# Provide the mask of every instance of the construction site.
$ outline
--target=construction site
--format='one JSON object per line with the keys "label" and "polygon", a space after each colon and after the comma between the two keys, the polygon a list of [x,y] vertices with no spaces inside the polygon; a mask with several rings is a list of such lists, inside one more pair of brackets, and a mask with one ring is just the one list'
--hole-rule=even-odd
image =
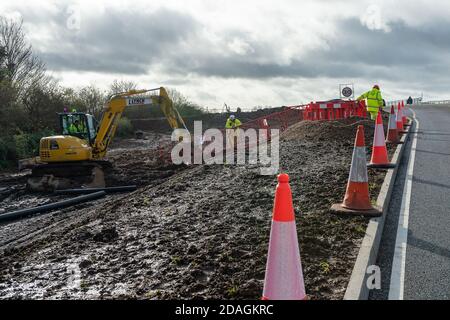
{"label": "construction site", "polygon": [[[91,186],[83,182],[79,185],[51,184],[57,173],[40,176],[38,192],[30,190],[37,185],[32,166],[17,173],[3,174],[1,181],[0,244],[2,258],[0,269],[0,297],[6,299],[260,299],[263,289],[277,175],[260,175],[258,164],[187,164],[175,165],[167,160],[167,146],[172,146],[170,134],[150,131],[139,131],[139,137],[115,140],[104,159],[112,165],[105,170],[104,185]],[[330,209],[333,204],[342,202],[348,181],[357,128],[363,126],[367,150],[371,150],[375,132],[375,122],[367,116],[366,107],[356,102],[334,101],[278,109],[243,123],[242,128],[262,127],[279,129],[280,172],[289,174],[306,290],[309,299],[343,299],[369,220],[363,213],[338,215]],[[370,169],[368,173],[368,191],[374,205],[388,169]],[[73,199],[80,194],[99,195],[87,201],[32,214],[20,209],[39,208]],[[380,121],[387,129],[390,113],[380,111]],[[388,143],[386,149],[391,159],[397,145]],[[37,164],[39,173],[43,164]],[[224,123],[228,115],[222,114]],[[221,116],[212,114],[211,119]]]}
{"label": "construction site", "polygon": [[[78,306],[101,300],[101,317],[133,315],[122,305],[141,306],[153,317],[164,314],[160,319],[226,318],[289,319],[311,306],[316,317],[333,308],[315,308],[338,301],[403,300],[450,300],[450,197],[450,138],[449,61],[448,49],[450,4],[446,1],[436,0],[432,6],[424,1],[270,1],[142,0],[131,3],[119,0],[62,0],[22,1],[0,1],[0,302],[14,304],[18,300],[68,300],[78,310],[44,311],[64,316],[86,311]],[[13,312],[36,310],[19,306]]]}

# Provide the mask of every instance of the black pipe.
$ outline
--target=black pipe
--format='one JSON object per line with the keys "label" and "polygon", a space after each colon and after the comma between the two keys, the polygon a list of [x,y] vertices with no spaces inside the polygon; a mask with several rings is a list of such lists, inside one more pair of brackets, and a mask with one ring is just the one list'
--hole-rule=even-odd
{"label": "black pipe", "polygon": [[96,192],[103,191],[107,193],[135,191],[138,187],[135,185],[131,185],[129,186],[110,187],[104,188],[88,188],[74,189],[60,190],[56,190],[55,189],[54,194],[60,195],[71,194],[87,194]]}
{"label": "black pipe", "polygon": [[45,205],[39,206],[33,208],[23,209],[2,214],[0,214],[0,222],[13,220],[29,215],[53,210],[67,207],[75,205],[81,203],[97,199],[105,196],[107,192],[102,191],[90,194],[81,196],[66,200]]}

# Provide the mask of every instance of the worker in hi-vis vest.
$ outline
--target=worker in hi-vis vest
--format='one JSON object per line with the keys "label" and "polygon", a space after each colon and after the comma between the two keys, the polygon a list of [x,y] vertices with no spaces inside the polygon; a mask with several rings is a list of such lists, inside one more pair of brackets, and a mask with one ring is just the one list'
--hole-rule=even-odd
{"label": "worker in hi-vis vest", "polygon": [[359,97],[357,99],[358,101],[362,100],[367,99],[367,110],[370,114],[372,120],[376,120],[379,110],[379,109],[383,107],[383,100],[382,95],[380,89],[378,85],[374,85],[372,89],[372,90],[369,91],[363,94]]}
{"label": "worker in hi-vis vest", "polygon": [[234,148],[235,144],[235,139],[237,139],[239,135],[239,130],[238,130],[242,124],[240,120],[235,117],[235,115],[230,115],[225,125],[225,127],[227,135],[227,139],[230,147]]}

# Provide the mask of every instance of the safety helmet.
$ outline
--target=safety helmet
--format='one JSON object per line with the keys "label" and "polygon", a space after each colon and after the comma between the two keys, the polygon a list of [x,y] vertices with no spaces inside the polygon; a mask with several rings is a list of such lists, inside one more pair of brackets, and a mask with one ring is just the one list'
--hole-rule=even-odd
{"label": "safety helmet", "polygon": [[381,90],[380,89],[379,85],[376,84],[372,87],[375,89]]}
{"label": "safety helmet", "polygon": [[235,115],[230,115],[230,119],[233,120],[235,120]]}

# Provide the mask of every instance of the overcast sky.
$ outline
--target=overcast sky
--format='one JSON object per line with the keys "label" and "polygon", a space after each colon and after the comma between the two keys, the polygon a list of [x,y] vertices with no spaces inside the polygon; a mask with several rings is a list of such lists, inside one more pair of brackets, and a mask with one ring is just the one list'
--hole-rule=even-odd
{"label": "overcast sky", "polygon": [[375,83],[379,84],[387,100],[424,94],[425,99],[449,98],[450,76],[450,2],[446,0],[439,1],[401,0],[368,1],[308,0],[231,0],[71,1],[10,1],[0,0],[0,14],[16,19],[22,18],[29,40],[52,74],[65,85],[77,87],[92,84],[105,88],[115,79],[132,80],[144,88],[164,86],[175,88],[202,106],[221,109],[224,102],[233,107],[249,108],[260,105],[293,105],[311,101],[338,97],[340,83],[354,83],[357,94],[367,90]]}

